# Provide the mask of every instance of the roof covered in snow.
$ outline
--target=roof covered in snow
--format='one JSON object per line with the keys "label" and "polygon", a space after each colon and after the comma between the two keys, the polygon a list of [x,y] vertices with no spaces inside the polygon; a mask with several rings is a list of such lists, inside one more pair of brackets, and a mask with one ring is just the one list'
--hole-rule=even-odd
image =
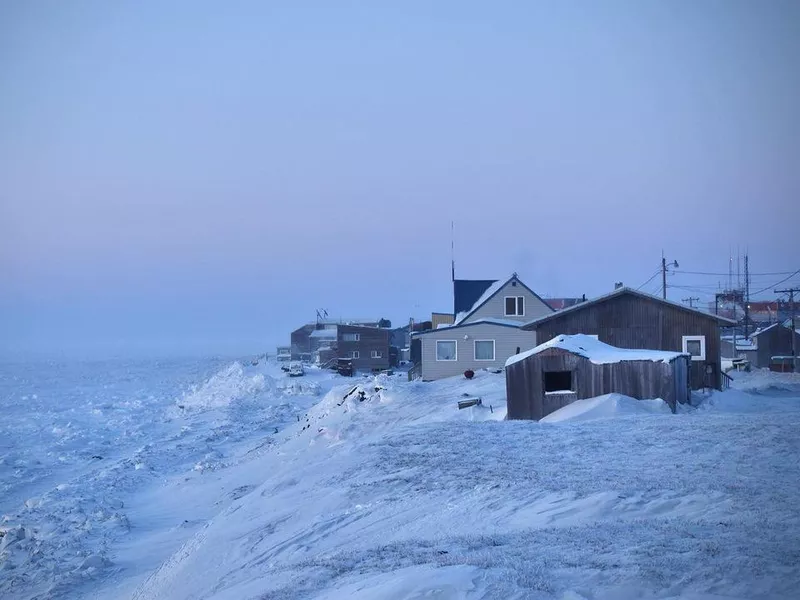
{"label": "roof covered in snow", "polygon": [[520,328],[523,323],[519,321],[515,321],[506,319],[494,318],[485,318],[465,323],[449,325],[443,324],[439,325],[436,329],[420,332],[416,332],[412,335],[416,337],[446,330],[460,329],[482,324],[487,324],[502,327]]}
{"label": "roof covered in snow", "polygon": [[737,325],[736,321],[697,309],[689,307],[684,304],[668,300],[627,287],[623,287],[608,293],[564,309],[537,318],[524,324],[523,329],[534,329],[540,324],[558,317],[564,314],[582,310],[619,296],[626,295],[632,295],[670,305],[674,307],[700,315],[718,321],[720,325]]}
{"label": "roof covered in snow", "polygon": [[317,329],[312,332],[309,337],[314,338],[321,338],[325,339],[336,338],[338,329],[336,326],[331,328],[323,329]]}
{"label": "roof covered in snow", "polygon": [[680,356],[688,355],[680,352],[639,349],[630,349],[618,348],[602,342],[591,336],[580,334],[574,335],[560,335],[528,351],[510,357],[506,362],[506,367],[549,349],[557,348],[588,359],[595,364],[606,364],[630,361],[642,361],[669,362]]}

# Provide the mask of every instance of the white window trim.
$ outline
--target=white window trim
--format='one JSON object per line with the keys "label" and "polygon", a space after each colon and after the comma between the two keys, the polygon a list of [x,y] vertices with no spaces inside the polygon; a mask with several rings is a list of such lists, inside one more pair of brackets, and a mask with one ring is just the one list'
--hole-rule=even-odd
{"label": "white window trim", "polygon": [[682,350],[684,353],[688,353],[688,342],[693,341],[700,341],[700,356],[695,356],[691,355],[691,361],[706,361],[706,339],[704,335],[695,335],[693,336],[682,336]]}
{"label": "white window trim", "polygon": [[[456,362],[458,359],[458,345],[457,340],[451,340],[436,340],[435,347],[435,357],[437,362]],[[448,343],[452,342],[455,347],[455,353],[453,359],[439,359],[438,348],[439,343],[443,343],[444,341]]]}
{"label": "white window trim", "polygon": [[354,359],[360,359],[360,351],[356,350],[352,351],[351,352],[351,358]]}
{"label": "white window trim", "polygon": [[371,358],[374,359],[378,359],[382,358],[382,352],[378,350],[372,350],[371,353]]}
{"label": "white window trim", "polygon": [[[496,344],[494,339],[475,339],[473,343],[473,356],[475,361],[484,362],[492,362],[496,360]],[[491,359],[478,359],[477,357],[476,344],[479,342],[491,342],[493,350]]]}
{"label": "white window trim", "polygon": [[[526,304],[524,296],[504,296],[504,316],[516,316],[525,317],[525,306]],[[507,299],[514,298],[515,300],[515,311],[513,314],[507,313]],[[518,312],[519,304],[519,299],[522,299],[522,307],[523,309],[521,313]]]}
{"label": "white window trim", "polygon": [[[342,341],[345,342],[359,342],[360,340],[360,334],[358,333],[343,333],[342,336]],[[353,336],[353,339],[348,339],[347,336]]]}

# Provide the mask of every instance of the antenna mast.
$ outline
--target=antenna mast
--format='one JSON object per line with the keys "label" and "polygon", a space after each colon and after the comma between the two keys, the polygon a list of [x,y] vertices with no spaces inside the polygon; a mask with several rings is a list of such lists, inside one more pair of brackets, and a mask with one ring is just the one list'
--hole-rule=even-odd
{"label": "antenna mast", "polygon": [[451,221],[451,281],[455,282],[455,271],[454,250],[454,221]]}

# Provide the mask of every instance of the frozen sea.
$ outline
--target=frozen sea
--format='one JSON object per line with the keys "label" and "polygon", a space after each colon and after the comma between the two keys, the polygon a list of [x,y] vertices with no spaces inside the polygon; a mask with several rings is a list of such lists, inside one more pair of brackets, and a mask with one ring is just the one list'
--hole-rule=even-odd
{"label": "frozen sea", "polygon": [[[284,425],[312,405],[325,388],[325,382],[287,380],[275,365],[252,365],[250,359],[211,358],[205,359],[0,362],[0,598],[116,597],[102,585],[135,580],[165,557],[218,509],[220,498],[205,496],[196,503],[184,502],[182,506],[169,506],[169,498],[194,479],[205,477],[239,460],[239,453],[257,454]],[[145,506],[149,493],[159,506]]]}

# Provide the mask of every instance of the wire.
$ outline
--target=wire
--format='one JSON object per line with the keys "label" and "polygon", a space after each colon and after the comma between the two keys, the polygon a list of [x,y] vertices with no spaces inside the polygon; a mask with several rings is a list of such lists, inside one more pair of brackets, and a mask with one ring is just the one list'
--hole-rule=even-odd
{"label": "wire", "polygon": [[800,272],[800,268],[798,270],[792,273],[787,277],[756,292],[751,292],[750,296],[759,294],[764,292],[770,289],[787,281]]}
{"label": "wire", "polygon": [[[674,272],[677,274],[707,275],[714,276],[729,276],[731,273],[705,272],[700,272],[681,270],[675,270]],[[786,275],[792,272],[787,271],[785,272],[755,273],[749,273],[749,277],[758,276],[767,276]]]}
{"label": "wire", "polygon": [[640,290],[649,283],[661,272],[661,268],[660,268],[656,270],[656,271],[653,275],[637,288],[637,290]]}

